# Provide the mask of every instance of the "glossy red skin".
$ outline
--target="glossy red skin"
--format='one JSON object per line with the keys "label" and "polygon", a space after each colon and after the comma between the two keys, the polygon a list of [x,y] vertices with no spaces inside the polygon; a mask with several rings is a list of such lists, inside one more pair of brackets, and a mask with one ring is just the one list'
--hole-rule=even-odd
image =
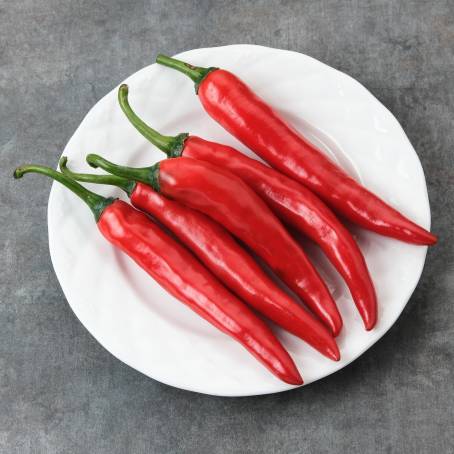
{"label": "glossy red skin", "polygon": [[116,201],[104,210],[98,222],[98,228],[107,240],[127,254],[167,291],[217,328],[239,342],[266,367],[275,375],[285,382],[294,385],[301,385],[303,381],[292,359],[265,323],[261,320],[245,305],[234,296],[188,251],[165,233],[144,214],[122,201]]}
{"label": "glossy red skin", "polygon": [[237,176],[207,162],[189,158],[181,157],[161,161],[159,175],[160,191],[167,196],[204,213],[222,225],[256,252],[307,305],[328,327],[334,335],[338,334],[342,326],[342,319],[326,286],[301,248],[289,234],[284,227],[258,195]]}
{"label": "glossy red skin", "polygon": [[137,208],[148,213],[173,232],[182,243],[189,248],[216,277],[247,303],[285,329],[308,343],[321,353],[333,360],[339,360],[340,356],[336,342],[323,324],[313,317],[276,285],[252,258],[223,227],[205,215],[159,194],[149,186],[142,183],[137,183],[131,195],[131,202]]}
{"label": "glossy red skin", "polygon": [[184,143],[183,156],[203,160],[230,171],[239,177],[245,182],[265,201],[275,214],[287,223],[295,227],[320,246],[324,252],[342,276],[347,284],[367,330],[372,329],[376,322],[377,314],[377,306],[375,290],[364,258],[358,246],[350,233],[323,202],[309,190],[299,183],[256,160],[250,158],[231,147],[208,141],[195,136],[189,136]]}
{"label": "glossy red skin", "polygon": [[436,243],[437,237],[408,219],[353,179],[291,127],[243,82],[230,72],[221,69],[210,72],[200,84],[198,94],[201,102],[208,114],[234,136],[271,165],[292,178],[301,182],[327,202],[331,207],[353,222],[369,230],[413,244],[430,245]]}

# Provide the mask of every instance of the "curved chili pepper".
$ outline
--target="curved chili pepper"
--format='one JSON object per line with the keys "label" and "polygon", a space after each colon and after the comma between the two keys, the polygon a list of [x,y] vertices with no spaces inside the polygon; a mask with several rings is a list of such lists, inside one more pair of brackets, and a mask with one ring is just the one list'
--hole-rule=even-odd
{"label": "curved chili pepper", "polygon": [[254,250],[306,303],[311,309],[330,329],[334,336],[338,334],[342,325],[341,317],[333,300],[326,286],[303,251],[265,204],[241,179],[232,174],[206,162],[184,157],[164,160],[151,167],[139,169],[128,167],[118,166],[96,155],[87,155],[87,162],[94,167],[100,167],[113,174],[140,181],[150,185],[158,192],[206,214],[219,223]]}
{"label": "curved chili pepper", "polygon": [[414,244],[425,245],[434,245],[437,241],[437,237],[408,219],[352,178],[287,123],[243,82],[233,74],[227,71],[215,68],[199,68],[160,54],[156,61],[161,64],[177,70],[185,74],[195,82],[200,101],[208,114],[239,140],[274,167],[305,185],[317,194],[334,209],[356,224],[380,234]]}
{"label": "curved chili pepper", "polygon": [[173,233],[184,245],[188,247],[217,278],[247,303],[285,329],[305,341],[327,357],[336,361],[341,357],[335,341],[323,324],[308,313],[273,282],[253,259],[234,239],[227,230],[207,216],[159,194],[146,184],[113,175],[99,175],[75,173],[66,168],[67,158],[63,157],[60,161],[60,170],[75,180],[99,184],[108,184],[117,186],[125,190],[133,206],[151,215]]}
{"label": "curved chili pepper", "polygon": [[202,139],[185,133],[174,136],[163,136],[143,122],[134,112],[128,102],[128,86],[124,84],[119,87],[118,96],[120,105],[127,117],[141,134],[170,157],[183,156],[203,160],[229,170],[243,180],[265,201],[275,214],[287,223],[295,227],[320,246],[347,284],[367,330],[372,329],[376,323],[377,313],[377,306],[375,290],[364,258],[358,246],[350,233],[323,202],[308,189],[292,179],[254,159],[250,158],[231,147]]}
{"label": "curved chili pepper", "polygon": [[103,197],[88,190],[70,178],[48,167],[32,165],[18,167],[14,173],[14,178],[20,178],[26,173],[32,172],[46,175],[66,186],[82,199],[91,208],[100,231],[106,239],[129,256],[166,290],[214,326],[240,343],[266,367],[275,375],[285,382],[294,385],[301,385],[303,381],[293,361],[287,352],[266,324],[255,315],[250,309],[234,296],[186,249],[165,233],[145,215],[121,200]]}

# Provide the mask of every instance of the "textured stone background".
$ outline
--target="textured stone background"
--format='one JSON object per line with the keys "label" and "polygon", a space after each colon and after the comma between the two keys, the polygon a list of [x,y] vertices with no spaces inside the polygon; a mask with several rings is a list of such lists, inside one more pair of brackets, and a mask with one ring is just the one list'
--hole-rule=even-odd
{"label": "textured stone background", "polygon": [[[452,217],[454,212],[454,1],[231,1],[27,0],[15,1],[0,0],[0,145],[1,149],[0,228],[0,452],[7,454],[42,453],[293,453],[404,453],[453,452],[453,428],[454,274]],[[151,62],[159,50],[172,54],[187,49],[231,43],[254,43],[304,52],[355,77],[377,96],[399,119],[421,158],[426,174],[433,213],[433,230],[443,237],[439,245],[429,252],[423,277],[403,315],[387,335],[362,357],[341,372],[301,390],[258,398],[215,398],[177,390],[157,383],[116,360],[87,333],[66,303],[51,266],[47,244],[46,206],[51,182],[43,178],[28,178],[18,184],[9,176],[16,165],[29,160],[55,165],[62,148],[90,107],[122,79]]]}

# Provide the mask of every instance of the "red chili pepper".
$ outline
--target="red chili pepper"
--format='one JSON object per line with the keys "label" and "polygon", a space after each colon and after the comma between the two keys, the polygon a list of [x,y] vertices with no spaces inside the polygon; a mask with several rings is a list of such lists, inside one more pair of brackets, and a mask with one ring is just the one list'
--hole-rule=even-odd
{"label": "red chili pepper", "polygon": [[287,223],[291,224],[319,245],[347,283],[355,303],[367,329],[372,329],[376,322],[377,307],[375,290],[364,258],[357,244],[349,232],[326,205],[309,190],[294,180],[230,147],[183,133],[176,136],[163,136],[143,122],[133,111],[128,102],[128,88],[126,84],[119,87],[118,97],[121,108],[138,131],[151,142],[171,157],[183,156],[203,160],[229,170],[243,180],[265,201],[275,214]]}
{"label": "red chili pepper", "polygon": [[139,169],[128,167],[118,166],[96,155],[87,155],[87,162],[94,167],[100,167],[114,174],[146,183],[162,194],[204,213],[222,225],[256,252],[306,303],[312,310],[330,329],[334,335],[338,334],[342,325],[342,320],[335,304],[326,286],[303,251],[265,204],[242,180],[232,174],[206,162],[184,157],[164,160],[151,167]]}
{"label": "red chili pepper", "polygon": [[288,331],[302,339],[329,358],[337,361],[341,357],[335,341],[323,324],[313,317],[276,285],[264,272],[253,259],[234,239],[227,230],[207,216],[159,194],[146,184],[113,175],[99,175],[75,173],[66,168],[67,158],[63,157],[60,161],[61,172],[76,180],[90,183],[115,185],[123,189],[129,196],[133,206],[151,215],[173,233],[184,245],[188,247],[217,278],[247,303],[276,323]]}
{"label": "red chili pepper", "polygon": [[431,245],[436,243],[437,237],[408,219],[356,181],[291,127],[268,105],[260,98],[243,82],[233,74],[227,71],[215,68],[199,68],[160,54],[157,58],[158,63],[175,69],[187,75],[195,82],[200,101],[208,114],[239,140],[274,167],[310,188],[337,211],[360,226],[381,234],[414,244]]}
{"label": "red chili pepper", "polygon": [[301,385],[303,381],[292,359],[269,328],[250,309],[234,296],[204,267],[182,246],[165,233],[144,214],[122,201],[111,198],[105,198],[88,190],[70,178],[48,167],[31,165],[17,168],[14,174],[14,178],[21,178],[23,174],[31,172],[44,174],[62,183],[87,203],[94,215],[99,229],[106,239],[128,255],[165,289],[217,328],[236,340],[242,345],[275,375],[285,382],[294,385]]}

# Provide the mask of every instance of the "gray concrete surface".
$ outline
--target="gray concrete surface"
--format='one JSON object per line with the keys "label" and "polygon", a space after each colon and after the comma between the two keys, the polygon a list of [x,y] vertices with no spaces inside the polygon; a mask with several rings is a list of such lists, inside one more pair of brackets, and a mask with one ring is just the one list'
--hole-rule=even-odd
{"label": "gray concrete surface", "polygon": [[[453,256],[454,170],[454,1],[429,1],[221,1],[34,0],[0,1],[0,136],[1,157],[0,220],[0,452],[7,454],[44,453],[200,453],[453,453],[454,260]],[[388,334],[361,358],[337,374],[301,390],[263,397],[230,399],[198,395],[164,386],[125,366],[97,344],[71,312],[53,272],[47,246],[46,206],[51,182],[43,178],[28,178],[18,184],[9,176],[16,165],[29,160],[55,165],[61,149],[91,106],[122,79],[151,62],[159,50],[171,54],[187,49],[231,43],[254,43],[304,52],[353,76],[373,92],[399,119],[419,154],[426,173],[433,215],[433,230],[441,235],[441,243],[430,251],[422,279],[404,313]]]}

